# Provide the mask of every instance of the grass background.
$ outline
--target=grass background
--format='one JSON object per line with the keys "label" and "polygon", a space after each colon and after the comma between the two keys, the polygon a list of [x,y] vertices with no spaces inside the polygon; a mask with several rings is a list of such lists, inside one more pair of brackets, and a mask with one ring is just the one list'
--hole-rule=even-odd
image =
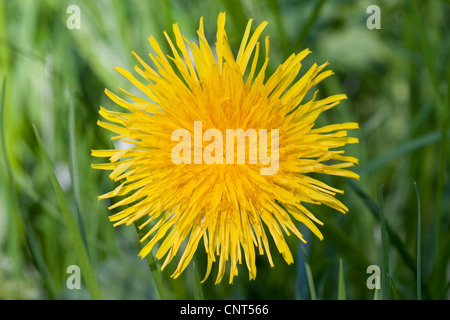
{"label": "grass background", "polygon": [[[16,1],[0,0],[0,79],[2,83],[0,186],[0,299],[158,299],[160,295],[153,276],[169,298],[180,299],[206,298],[211,299],[417,299],[449,299],[449,213],[450,205],[449,158],[449,93],[450,65],[448,61],[450,48],[449,1],[388,0],[382,1],[305,1],[283,0],[179,1],[64,0]],[[198,275],[203,278],[206,262],[204,252],[197,251],[195,270],[192,263],[179,279],[171,280],[172,264],[161,274],[149,272],[148,263],[137,256],[140,246],[135,228],[113,228],[108,219],[107,201],[98,202],[96,197],[112,189],[113,185],[105,173],[91,169],[90,149],[104,149],[111,145],[110,134],[96,125],[99,107],[115,108],[103,93],[104,87],[118,93],[117,86],[132,90],[124,78],[112,70],[116,65],[131,70],[136,63],[130,53],[133,49],[143,58],[151,49],[146,39],[152,35],[167,49],[162,32],[166,29],[172,35],[171,24],[178,21],[182,32],[191,40],[195,39],[199,17],[204,15],[207,38],[214,42],[219,11],[227,12],[227,31],[231,45],[236,53],[248,19],[271,22],[263,35],[271,36],[269,72],[273,70],[291,54],[308,47],[314,52],[304,61],[305,70],[314,63],[329,61],[336,74],[318,86],[321,97],[345,92],[349,99],[320,117],[318,124],[357,121],[361,128],[351,133],[360,139],[360,144],[347,147],[347,151],[361,160],[355,169],[362,177],[355,183],[341,178],[323,177],[325,181],[346,191],[340,198],[350,209],[345,216],[325,207],[310,207],[325,224],[322,229],[325,239],[321,242],[300,225],[309,240],[304,246],[291,236],[288,241],[296,261],[289,266],[273,251],[275,268],[271,269],[265,256],[257,258],[257,279],[249,282],[245,263],[231,286],[225,280],[214,286],[214,276],[199,288]],[[370,264],[382,267],[383,292],[368,289],[366,284]],[[80,265],[83,281],[81,290],[67,290],[67,266]],[[366,28],[367,7],[373,3],[381,7],[381,30]],[[77,4],[81,10],[81,30],[69,30],[66,26],[68,5]],[[418,199],[414,182],[419,186]]]}

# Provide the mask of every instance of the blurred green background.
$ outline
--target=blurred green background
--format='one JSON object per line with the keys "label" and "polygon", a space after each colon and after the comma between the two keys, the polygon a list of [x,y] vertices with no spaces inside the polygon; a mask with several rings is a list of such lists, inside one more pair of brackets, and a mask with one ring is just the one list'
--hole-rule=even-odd
{"label": "blurred green background", "polygon": [[[309,47],[312,51],[305,61],[304,70],[314,63],[328,62],[336,74],[319,85],[319,96],[346,93],[349,99],[320,117],[318,125],[354,121],[360,123],[360,129],[350,133],[360,139],[360,144],[346,147],[347,152],[359,158],[361,164],[355,168],[362,178],[356,183],[333,177],[320,178],[346,191],[340,198],[350,211],[344,216],[327,207],[309,207],[326,224],[320,228],[326,238],[321,242],[300,225],[309,240],[305,246],[292,236],[288,240],[296,262],[288,266],[272,247],[275,267],[270,269],[266,256],[257,257],[257,280],[249,281],[245,264],[239,267],[239,275],[230,286],[226,279],[216,286],[212,275],[201,287],[207,299],[355,299],[373,299],[380,295],[366,286],[367,266],[383,264],[383,254],[387,254],[389,265],[387,283],[392,299],[416,299],[419,289],[423,299],[449,299],[449,217],[450,201],[449,162],[449,95],[450,1],[389,0],[384,1],[318,0],[311,1],[277,0],[188,1],[184,0],[147,1],[101,0],[96,1],[0,0],[0,81],[5,81],[1,125],[2,143],[0,168],[0,299],[88,299],[92,297],[84,280],[80,290],[69,290],[66,285],[68,265],[80,265],[72,234],[78,232],[87,249],[97,285],[104,299],[155,299],[159,297],[146,261],[137,256],[141,246],[133,226],[114,228],[108,220],[107,201],[97,201],[96,197],[112,189],[114,185],[105,172],[91,169],[90,149],[105,149],[111,146],[110,133],[96,125],[99,107],[116,108],[102,91],[107,88],[118,94],[118,86],[133,90],[113,68],[119,66],[131,71],[136,62],[130,53],[133,49],[143,58],[151,50],[147,38],[152,35],[167,49],[162,30],[172,35],[171,23],[178,22],[182,33],[191,41],[195,40],[200,16],[204,16],[207,39],[214,43],[218,13],[227,12],[226,30],[232,47],[236,52],[249,17],[255,19],[254,26],[265,20],[271,22],[263,35],[270,35],[270,72],[293,53]],[[162,274],[169,299],[193,299],[196,288],[193,264],[176,280],[169,278],[176,264],[171,263]],[[62,190],[62,200],[76,224],[70,225],[58,198],[33,130],[35,124]],[[380,220],[379,189],[384,184],[384,214],[387,224],[387,242],[383,251]],[[381,10],[381,29],[369,29],[365,23],[371,15],[366,9],[375,3]],[[81,28],[70,30],[66,24],[70,15],[66,10],[71,5],[78,5],[81,13]],[[420,187],[421,231],[421,258],[418,265],[418,203],[414,182]],[[196,266],[202,279],[206,266],[205,253],[199,250],[196,255]],[[417,268],[421,275],[421,286],[417,285]]]}

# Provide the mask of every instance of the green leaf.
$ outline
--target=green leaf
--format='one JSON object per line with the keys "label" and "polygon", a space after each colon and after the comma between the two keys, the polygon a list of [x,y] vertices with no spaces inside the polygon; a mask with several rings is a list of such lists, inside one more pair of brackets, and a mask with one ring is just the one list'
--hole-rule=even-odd
{"label": "green leaf", "polygon": [[76,221],[70,209],[61,187],[58,181],[51,161],[45,149],[38,131],[36,127],[33,125],[34,132],[43,158],[49,174],[51,182],[56,193],[57,199],[59,204],[68,230],[71,236],[75,252],[76,253],[82,274],[89,292],[92,298],[97,300],[101,299],[101,294],[86,248],[84,244]]}

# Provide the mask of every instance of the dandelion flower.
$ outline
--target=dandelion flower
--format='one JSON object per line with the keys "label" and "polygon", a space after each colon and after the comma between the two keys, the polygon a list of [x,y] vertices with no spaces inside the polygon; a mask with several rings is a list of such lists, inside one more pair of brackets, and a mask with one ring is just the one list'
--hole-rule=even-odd
{"label": "dandelion flower", "polygon": [[[339,149],[347,144],[358,142],[356,138],[347,137],[347,130],[359,128],[357,123],[334,124],[317,128],[314,123],[321,113],[339,104],[347,96],[340,94],[316,100],[317,90],[308,101],[304,99],[309,90],[334,72],[324,70],[328,63],[320,65],[314,64],[300,77],[301,61],[311,52],[307,49],[292,55],[267,78],[266,71],[269,60],[269,38],[265,37],[265,57],[263,65],[258,68],[261,35],[268,23],[263,21],[251,35],[252,19],[248,22],[236,57],[230,48],[225,30],[225,14],[220,12],[214,51],[205,37],[202,17],[197,33],[200,40],[192,43],[181,34],[177,24],[173,25],[175,41],[163,32],[172,51],[167,56],[153,37],[148,39],[156,55],[149,54],[153,67],[132,51],[140,65],[133,68],[141,80],[118,66],[117,71],[144,94],[139,97],[121,89],[132,101],[127,101],[107,90],[106,94],[115,103],[126,110],[119,112],[107,110],[102,107],[98,113],[109,122],[98,121],[98,125],[117,134],[112,138],[132,143],[132,147],[121,150],[92,150],[94,157],[109,157],[109,163],[92,165],[95,169],[111,170],[110,179],[122,182],[114,190],[99,197],[101,199],[120,197],[109,209],[123,208],[109,217],[115,226],[124,224],[129,225],[146,216],[145,222],[139,228],[151,223],[151,228],[140,241],[146,243],[139,254],[143,258],[155,247],[157,259],[164,259],[162,270],[177,256],[178,263],[172,277],[177,278],[188,265],[201,241],[207,254],[206,281],[214,263],[218,260],[217,284],[221,281],[228,265],[230,284],[238,273],[238,266],[244,259],[251,279],[256,277],[256,253],[267,256],[269,264],[274,266],[269,245],[269,237],[273,238],[276,248],[288,264],[293,263],[293,257],[284,237],[292,233],[304,242],[295,222],[300,221],[322,240],[322,235],[316,224],[323,225],[304,204],[323,204],[344,213],[349,210],[334,196],[344,192],[311,177],[311,173],[334,175],[359,179],[358,175],[346,169],[359,162],[356,158],[344,155],[344,151]],[[241,129],[245,149],[238,151],[238,134],[225,141],[229,129]],[[268,164],[268,159],[278,162]]]}

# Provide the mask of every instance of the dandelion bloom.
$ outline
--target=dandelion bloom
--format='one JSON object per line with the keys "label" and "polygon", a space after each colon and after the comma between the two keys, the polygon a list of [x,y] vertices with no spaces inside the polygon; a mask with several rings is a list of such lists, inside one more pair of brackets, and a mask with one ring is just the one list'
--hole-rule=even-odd
{"label": "dandelion bloom", "polygon": [[[257,68],[260,46],[259,39],[268,22],[261,23],[251,36],[252,19],[248,22],[236,58],[230,48],[225,30],[225,14],[221,13],[218,18],[217,40],[213,51],[205,37],[202,17],[198,31],[199,41],[191,43],[181,34],[177,24],[173,25],[175,43],[164,33],[172,52],[167,57],[153,37],[149,38],[150,44],[157,55],[149,54],[154,66],[150,66],[133,51],[139,63],[133,70],[144,79],[139,81],[129,72],[117,66],[117,70],[147,97],[144,99],[121,89],[133,102],[129,102],[106,90],[109,99],[125,109],[122,113],[101,108],[99,113],[109,122],[98,121],[98,125],[117,134],[113,139],[122,139],[133,144],[131,148],[120,150],[93,150],[92,155],[96,157],[109,157],[109,163],[92,165],[98,169],[111,170],[110,179],[123,182],[112,191],[99,197],[101,199],[120,197],[109,209],[124,208],[110,217],[115,226],[123,224],[129,225],[143,217],[148,217],[140,228],[152,222],[152,226],[140,242],[148,241],[139,254],[143,258],[155,247],[157,259],[165,258],[162,268],[166,267],[178,253],[179,262],[172,276],[177,278],[188,265],[202,239],[207,256],[207,269],[204,281],[209,276],[213,263],[218,259],[218,272],[216,283],[222,281],[229,260],[229,283],[238,273],[237,264],[244,259],[251,279],[256,277],[255,251],[267,255],[269,263],[273,266],[268,237],[272,237],[277,248],[289,265],[294,259],[283,235],[293,233],[304,242],[294,220],[302,222],[322,240],[323,236],[315,224],[323,224],[303,205],[307,203],[326,205],[343,213],[349,210],[334,196],[343,192],[311,177],[309,173],[319,173],[359,179],[358,175],[346,169],[359,162],[355,157],[347,156],[339,148],[358,140],[348,136],[346,130],[359,128],[357,123],[335,124],[317,128],[313,124],[321,113],[339,104],[347,96],[340,94],[316,100],[317,90],[307,102],[303,100],[309,90],[334,72],[324,70],[327,64],[313,65],[300,78],[301,61],[311,52],[307,49],[292,55],[267,78],[265,73],[268,65],[269,39],[265,37],[265,59],[263,65]],[[228,129],[242,129],[244,146],[240,154],[233,136],[224,144],[219,140],[228,136]],[[264,173],[271,165],[274,170]],[[267,159],[271,159],[274,163],[268,164]]]}

